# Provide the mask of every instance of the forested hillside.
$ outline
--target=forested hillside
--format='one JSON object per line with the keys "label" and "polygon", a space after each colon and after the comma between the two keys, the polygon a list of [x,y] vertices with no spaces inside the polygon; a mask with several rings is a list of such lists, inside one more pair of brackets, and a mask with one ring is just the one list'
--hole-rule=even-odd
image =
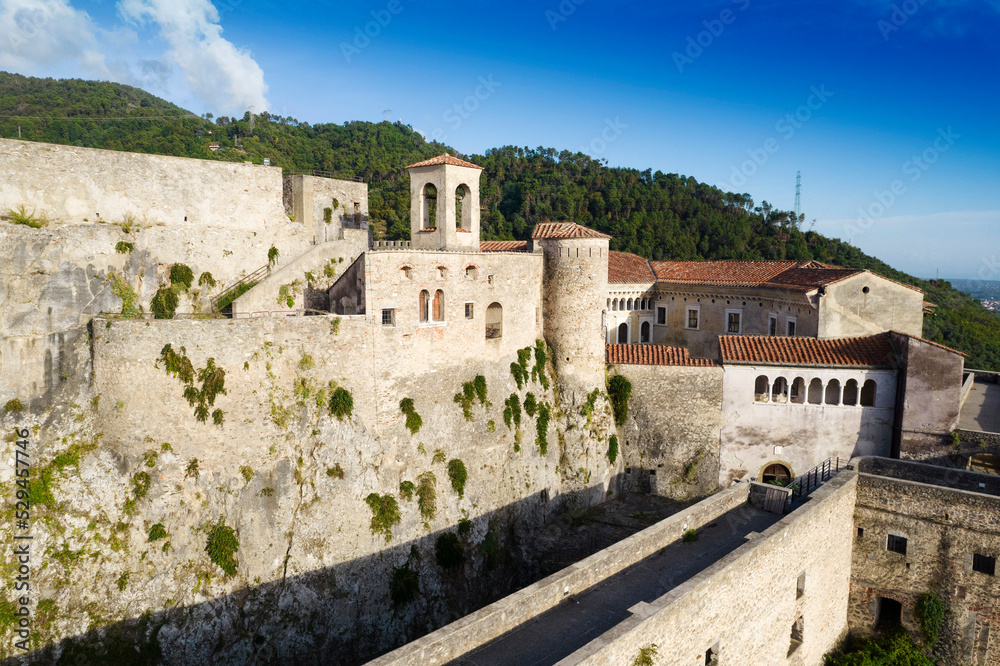
{"label": "forested hillside", "polygon": [[[508,146],[465,157],[486,169],[481,183],[483,239],[526,239],[535,223],[545,220],[577,222],[613,235],[612,247],[654,259],[813,259],[846,267],[864,268],[921,288],[938,307],[936,314],[925,316],[924,336],[968,353],[967,367],[1000,370],[1000,318],[945,281],[926,281],[909,276],[843,242],[801,229],[791,213],[754,200],[749,193],[727,193],[683,175],[610,167],[584,154],[539,147],[534,149]],[[208,159],[261,162],[265,158],[291,172],[360,177],[370,184],[370,210],[377,234],[392,240],[409,237],[409,188],[404,166],[453,149],[426,141],[410,127],[397,123],[310,124],[266,113],[240,118],[197,116],[141,90],[117,84],[69,80],[35,79],[0,72],[0,136],[29,140]]]}

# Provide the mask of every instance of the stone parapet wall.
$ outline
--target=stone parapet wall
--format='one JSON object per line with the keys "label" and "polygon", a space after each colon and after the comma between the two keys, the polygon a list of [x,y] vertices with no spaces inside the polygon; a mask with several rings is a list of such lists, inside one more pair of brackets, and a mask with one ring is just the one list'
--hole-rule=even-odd
{"label": "stone parapet wall", "polygon": [[[714,645],[720,664],[821,664],[823,655],[833,649],[847,632],[847,599],[851,568],[851,532],[857,474],[846,470],[815,492],[810,501],[729,555],[643,608],[583,648],[558,663],[562,665],[615,666],[633,663],[642,648],[657,644],[656,664],[703,664],[706,649]],[[804,623],[804,640],[790,656],[791,627],[800,616]],[[804,595],[797,595],[798,575],[806,573]]]}
{"label": "stone parapet wall", "polygon": [[703,501],[546,578],[372,662],[372,666],[445,664],[498,637],[517,626],[647,557],[681,538],[686,530],[700,528],[747,501],[748,485],[739,485]]}

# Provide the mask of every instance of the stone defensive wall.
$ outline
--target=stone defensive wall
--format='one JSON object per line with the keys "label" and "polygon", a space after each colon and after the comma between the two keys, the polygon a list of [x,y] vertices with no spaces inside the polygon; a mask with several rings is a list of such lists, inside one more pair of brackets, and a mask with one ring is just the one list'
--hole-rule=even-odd
{"label": "stone defensive wall", "polygon": [[822,664],[824,654],[834,649],[847,630],[847,594],[851,572],[851,537],[857,473],[842,471],[813,494],[810,500],[756,537],[629,618],[558,664],[617,665],[631,663],[643,648],[655,643],[658,647],[657,662],[668,664],[692,664],[710,648],[722,663],[745,664]]}
{"label": "stone defensive wall", "polygon": [[[686,530],[703,527],[733,509],[743,505],[748,501],[749,484],[739,484],[660,522],[507,597],[371,662],[372,666],[388,666],[445,664],[499,637],[521,624],[650,556],[670,543],[679,541]],[[612,663],[629,663],[634,656],[624,659]]]}
{"label": "stone defensive wall", "polygon": [[199,229],[208,226],[258,230],[287,221],[282,199],[283,186],[281,168],[256,165],[114,151],[5,139],[0,139],[0,208],[16,208],[20,204],[66,223],[97,222],[115,222],[128,215],[177,227]]}
{"label": "stone defensive wall", "polygon": [[723,396],[723,368],[719,366],[700,367],[617,364],[609,367],[632,382],[632,391],[628,420],[620,429],[620,445],[626,468],[632,469],[637,491],[647,491],[679,499],[689,499],[710,494],[719,487],[720,433],[726,422],[721,408]]}
{"label": "stone defensive wall", "polygon": [[996,577],[995,561],[1000,555],[1000,479],[994,475],[980,474],[896,460],[872,458],[860,460],[855,523],[849,621],[853,632],[869,635],[880,621],[892,622],[892,613],[913,636],[922,636],[915,608],[920,595],[933,592],[949,606],[934,653],[937,663],[987,665],[1000,663],[1000,583]]}

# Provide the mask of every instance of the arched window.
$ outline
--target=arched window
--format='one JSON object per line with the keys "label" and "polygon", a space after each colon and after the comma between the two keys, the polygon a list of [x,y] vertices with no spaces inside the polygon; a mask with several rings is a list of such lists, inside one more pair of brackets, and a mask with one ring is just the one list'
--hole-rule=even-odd
{"label": "arched window", "polygon": [[472,220],[472,209],[471,205],[465,205],[468,201],[467,197],[471,192],[467,185],[461,184],[456,188],[455,195],[455,210],[456,228],[471,232]]}
{"label": "arched window", "polygon": [[611,299],[607,299],[607,307],[606,309],[610,311],[612,308],[612,304]]}
{"label": "arched window", "polygon": [[629,312],[633,310],[633,299],[629,298],[627,302],[626,308]]}
{"label": "arched window", "polygon": [[610,302],[610,308],[613,312],[618,310],[618,300],[613,298]]}
{"label": "arched window", "polygon": [[438,279],[446,279],[448,274],[448,269],[444,266],[438,266],[436,269],[436,275]]}
{"label": "arched window", "polygon": [[650,343],[650,322],[642,322],[640,330],[640,342],[645,343]]}
{"label": "arched window", "polygon": [[767,403],[769,398],[769,391],[770,383],[767,376],[761,375],[756,378],[754,392],[754,401],[760,403]]}
{"label": "arched window", "polygon": [[874,380],[869,379],[865,381],[862,387],[860,396],[861,406],[866,407],[870,407],[875,405],[877,386]]}
{"label": "arched window", "polygon": [[437,191],[434,185],[428,183],[423,190],[423,212],[421,220],[421,229],[436,229],[437,225],[436,217],[437,215]]}
{"label": "arched window", "polygon": [[856,406],[858,401],[858,385],[857,381],[853,379],[849,379],[845,384],[843,394],[843,399],[842,403],[846,406]]}
{"label": "arched window", "polygon": [[829,405],[836,405],[840,404],[840,382],[836,379],[832,379],[827,385],[825,395],[825,403]]}
{"label": "arched window", "polygon": [[617,342],[620,344],[626,344],[629,342],[628,335],[628,327],[627,323],[621,323],[618,328],[618,338]]}
{"label": "arched window", "polygon": [[808,403],[818,405],[823,403],[823,385],[821,379],[815,378],[810,381],[808,392]]}
{"label": "arched window", "polygon": [[419,300],[418,309],[420,322],[425,322],[429,321],[429,304],[430,298],[428,290],[422,290],[419,295]]}
{"label": "arched window", "polygon": [[777,463],[772,463],[765,467],[761,476],[761,482],[766,483],[775,482],[782,485],[786,485],[792,478],[791,472],[785,465]]}
{"label": "arched window", "polygon": [[772,403],[787,403],[788,399],[788,381],[783,377],[777,377],[774,382],[772,392]]}
{"label": "arched window", "polygon": [[412,280],[413,276],[413,266],[405,265],[400,268],[403,279],[408,280]]}
{"label": "arched window", "polygon": [[478,268],[473,265],[468,265],[465,270],[466,279],[473,280],[477,279],[478,275]]}
{"label": "arched window", "polygon": [[444,294],[442,290],[436,290],[433,301],[432,313],[434,321],[444,321]]}
{"label": "arched window", "polygon": [[494,302],[487,308],[486,317],[486,339],[497,339],[502,337],[502,322],[503,316],[502,311],[502,307],[499,303]]}
{"label": "arched window", "polygon": [[806,392],[804,379],[802,377],[798,377],[793,382],[791,386],[790,397],[790,401],[795,404],[804,404],[806,399]]}

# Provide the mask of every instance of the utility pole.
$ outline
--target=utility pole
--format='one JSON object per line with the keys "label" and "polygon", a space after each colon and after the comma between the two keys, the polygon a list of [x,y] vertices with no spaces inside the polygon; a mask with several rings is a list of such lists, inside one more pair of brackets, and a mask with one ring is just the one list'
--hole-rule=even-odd
{"label": "utility pole", "polygon": [[795,221],[797,225],[801,216],[801,171],[797,171],[794,209]]}

